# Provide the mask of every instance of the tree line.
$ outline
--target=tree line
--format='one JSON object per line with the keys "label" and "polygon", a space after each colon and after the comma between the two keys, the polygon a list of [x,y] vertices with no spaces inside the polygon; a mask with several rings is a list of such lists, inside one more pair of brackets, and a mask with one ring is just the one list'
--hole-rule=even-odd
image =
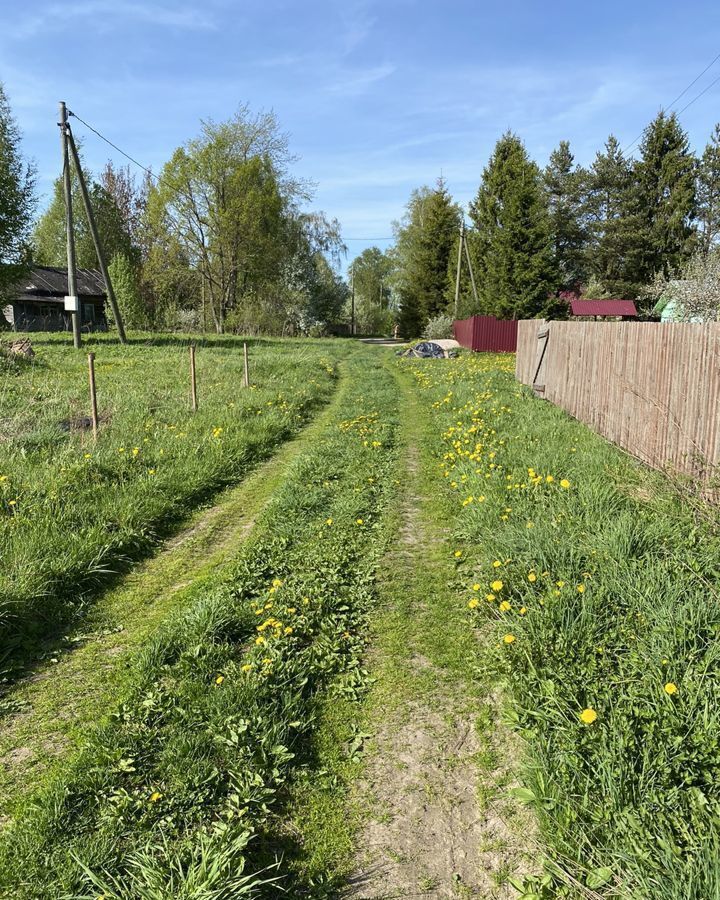
{"label": "tree line", "polygon": [[[313,193],[313,184],[293,177],[289,142],[273,113],[253,113],[248,106],[242,106],[225,122],[203,121],[199,136],[178,147],[157,176],[148,170],[139,179],[130,168],[108,163],[98,176],[84,172],[119,306],[128,327],[193,330],[287,332],[313,333],[342,318],[349,290],[337,268],[344,251],[339,223],[307,208]],[[19,132],[4,91],[0,84],[0,264],[0,291],[8,291],[30,264],[66,267],[65,205],[61,178],[56,179],[50,204],[35,222],[35,169],[23,160]],[[77,264],[81,269],[98,267],[89,228],[82,212],[79,182],[73,177]]]}
{"label": "tree line", "polygon": [[[477,300],[473,294],[467,266],[463,265],[457,314],[462,317],[480,313],[505,319],[566,316],[571,297],[640,299],[649,308],[655,284],[666,284],[697,266],[697,258],[709,257],[720,237],[720,125],[716,126],[700,159],[695,155],[676,116],[660,112],[645,129],[635,159],[625,155],[616,137],[611,135],[588,168],[576,164],[568,141],[561,141],[543,169],[531,159],[520,137],[509,131],[498,140],[469,209],[467,242],[477,287]],[[451,196],[442,178],[433,186],[413,191],[401,220],[395,225],[395,244],[384,255],[402,332],[406,335],[419,335],[430,319],[455,312],[455,280],[463,210]]]}
{"label": "tree line", "polygon": [[[498,139],[468,210],[467,247],[475,275],[477,298],[464,264],[456,309],[455,280],[463,211],[442,179],[412,192],[402,217],[394,226],[394,244],[386,251],[370,247],[350,262],[347,279],[340,276],[340,259],[346,252],[338,222],[309,209],[313,185],[294,176],[288,138],[273,113],[255,113],[243,105],[227,122],[203,122],[198,136],[177,148],[160,172],[135,176],[130,168],[108,163],[100,174],[85,173],[121,310],[130,328],[201,329],[319,334],[336,323],[349,323],[352,309],[357,333],[388,333],[397,322],[405,336],[416,336],[437,316],[484,314],[505,318],[564,316],[574,296],[638,298],[648,306],[667,285],[684,276],[701,280],[720,267],[712,263],[720,235],[720,125],[716,126],[702,155],[697,158],[675,114],[659,113],[645,129],[635,157],[626,155],[612,134],[589,166],[577,165],[568,141],[561,141],[543,169],[531,159],[520,137],[509,130]],[[19,131],[0,83],[0,293],[14,283],[29,264],[66,266],[64,204],[61,180],[57,179],[49,206],[36,221],[36,172],[22,156]],[[92,239],[81,211],[76,217],[77,262],[81,268],[96,268]]]}

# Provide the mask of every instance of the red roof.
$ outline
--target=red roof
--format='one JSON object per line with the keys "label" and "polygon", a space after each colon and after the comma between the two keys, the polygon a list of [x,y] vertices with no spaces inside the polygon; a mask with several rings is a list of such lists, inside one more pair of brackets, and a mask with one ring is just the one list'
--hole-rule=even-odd
{"label": "red roof", "polygon": [[637,317],[637,311],[633,300],[611,299],[608,300],[573,300],[570,304],[572,315],[577,316],[626,316]]}

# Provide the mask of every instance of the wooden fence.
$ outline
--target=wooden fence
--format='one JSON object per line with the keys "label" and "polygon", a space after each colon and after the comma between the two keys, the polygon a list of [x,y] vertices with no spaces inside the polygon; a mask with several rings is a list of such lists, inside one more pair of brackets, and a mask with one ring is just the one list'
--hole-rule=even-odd
{"label": "wooden fence", "polygon": [[554,403],[608,439],[654,467],[669,467],[698,478],[708,478],[720,461],[720,324],[608,322],[550,322],[526,320],[519,322],[516,377],[534,388],[537,394]]}

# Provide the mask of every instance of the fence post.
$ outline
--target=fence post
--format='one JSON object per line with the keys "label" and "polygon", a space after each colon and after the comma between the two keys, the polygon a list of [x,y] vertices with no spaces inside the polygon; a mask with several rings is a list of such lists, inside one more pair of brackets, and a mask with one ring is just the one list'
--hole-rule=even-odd
{"label": "fence post", "polygon": [[191,403],[193,412],[197,412],[198,407],[197,396],[196,371],[195,356],[195,346],[192,342],[189,347],[190,355],[191,392]]}
{"label": "fence post", "polygon": [[245,342],[243,343],[244,365],[244,387],[249,388],[249,369],[248,350],[247,343]]}
{"label": "fence post", "polygon": [[98,421],[97,398],[94,363],[95,359],[95,354],[91,351],[88,355],[89,382],[90,388],[91,410],[93,437],[97,442],[98,434]]}

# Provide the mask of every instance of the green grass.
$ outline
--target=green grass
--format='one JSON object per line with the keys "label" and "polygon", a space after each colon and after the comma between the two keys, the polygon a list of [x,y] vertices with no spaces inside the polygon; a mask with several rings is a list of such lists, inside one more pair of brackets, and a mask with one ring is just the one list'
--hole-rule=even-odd
{"label": "green grass", "polygon": [[194,415],[189,408],[188,341],[180,337],[136,337],[127,348],[102,335],[85,342],[95,353],[102,435],[96,446],[88,429],[80,426],[89,409],[85,353],[74,352],[66,336],[31,335],[36,353],[34,362],[0,374],[0,545],[3,554],[0,575],[0,629],[6,678],[14,676],[13,665],[36,652],[38,640],[59,636],[81,615],[100,587],[154,548],[161,537],[176,530],[184,517],[225,485],[233,484],[300,428],[333,393],[338,359],[346,356],[348,346],[340,342],[250,341],[251,388],[242,389],[242,340],[229,337],[201,340],[197,352],[199,411]]}
{"label": "green grass", "polygon": [[[717,898],[720,894],[718,855],[720,772],[720,617],[717,586],[720,545],[716,512],[682,500],[670,484],[559,411],[520,388],[512,378],[512,358],[483,355],[434,364],[400,363],[416,377],[417,391],[434,417],[438,495],[454,509],[454,534],[461,554],[456,565],[464,586],[457,599],[475,627],[494,634],[489,662],[511,701],[509,717],[528,744],[523,798],[534,806],[553,859],[545,886],[527,884],[528,896],[552,897],[573,893],[572,878],[592,890],[632,898]],[[598,719],[587,725],[579,718],[585,709],[594,710]]]}
{"label": "green grass", "polygon": [[109,898],[221,898],[277,895],[278,885],[262,884],[269,878],[281,878],[291,897],[309,889],[283,861],[292,837],[280,825],[287,781],[313,762],[308,740],[329,690],[340,698],[355,689],[366,632],[367,616],[375,601],[375,575],[388,541],[386,510],[392,501],[396,464],[394,411],[397,400],[392,376],[375,366],[370,352],[349,359],[347,376],[323,435],[298,457],[238,556],[231,579],[208,590],[146,643],[131,661],[134,687],[103,723],[89,734],[85,748],[48,781],[3,830],[0,839],[0,896],[18,898],[104,897]]}

